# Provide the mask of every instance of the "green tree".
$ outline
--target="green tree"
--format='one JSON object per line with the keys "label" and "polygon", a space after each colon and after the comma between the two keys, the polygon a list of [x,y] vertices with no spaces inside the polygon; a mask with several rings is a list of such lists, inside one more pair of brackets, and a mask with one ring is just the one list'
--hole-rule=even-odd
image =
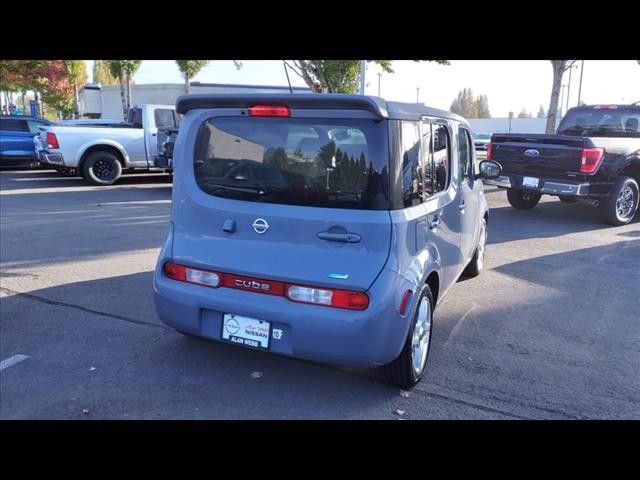
{"label": "green tree", "polygon": [[546,134],[553,134],[555,130],[559,99],[562,79],[564,72],[570,68],[577,60],[550,60],[552,65],[553,73],[552,89],[551,93],[549,109],[548,110],[546,128]]}
{"label": "green tree", "polygon": [[544,109],[542,105],[541,104],[538,112],[537,117],[538,118],[545,118],[546,116],[545,110]]}
{"label": "green tree", "polygon": [[119,82],[117,78],[111,74],[109,62],[104,60],[95,60],[93,68],[93,82],[104,86],[117,85]]}
{"label": "green tree", "polygon": [[[361,63],[359,60],[294,60],[283,62],[288,67],[304,80],[307,85],[315,92],[322,93],[356,93],[358,89],[358,85],[360,77]],[[393,73],[392,65],[392,61],[388,60],[367,60],[368,63],[372,62],[379,65],[386,73]],[[436,60],[441,64],[448,64],[448,61],[442,60]]]}
{"label": "green tree", "polygon": [[478,106],[476,101],[470,88],[465,88],[459,92],[457,96],[453,101],[450,107],[451,112],[466,118],[478,118]]}
{"label": "green tree", "polygon": [[84,86],[87,82],[87,75],[85,62],[81,60],[65,60],[64,63],[65,68],[69,76],[69,81],[73,89],[73,108],[74,118],[79,118],[78,95],[78,90]]}
{"label": "green tree", "polygon": [[528,112],[527,112],[525,108],[523,108],[518,115],[517,118],[531,118],[531,114]]}
{"label": "green tree", "polygon": [[175,60],[182,75],[185,80],[185,93],[188,94],[190,93],[190,87],[189,83],[191,79],[197,75],[209,62],[208,60]]}
{"label": "green tree", "polygon": [[[109,60],[108,63],[111,75],[119,80],[121,88],[121,95],[123,110],[123,115],[126,120],[128,111],[131,106],[131,82],[133,77],[139,68],[142,61],[140,60]],[[125,86],[126,85],[127,94],[125,98]]]}
{"label": "green tree", "polygon": [[491,116],[488,104],[488,99],[486,95],[479,95],[476,100],[477,118],[491,118]]}

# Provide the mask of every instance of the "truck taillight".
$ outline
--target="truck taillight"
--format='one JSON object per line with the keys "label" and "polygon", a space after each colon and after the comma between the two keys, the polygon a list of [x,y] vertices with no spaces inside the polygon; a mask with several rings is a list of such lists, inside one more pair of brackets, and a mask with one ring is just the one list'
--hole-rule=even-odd
{"label": "truck taillight", "polygon": [[492,144],[490,141],[487,145],[487,160],[492,160]]}
{"label": "truck taillight", "polygon": [[604,154],[604,148],[583,148],[582,153],[580,168],[580,173],[590,174],[594,173],[599,167],[602,161]]}
{"label": "truck taillight", "polygon": [[59,147],[58,141],[56,136],[55,134],[51,132],[47,132],[46,135],[46,143],[48,148],[54,149],[58,149]]}

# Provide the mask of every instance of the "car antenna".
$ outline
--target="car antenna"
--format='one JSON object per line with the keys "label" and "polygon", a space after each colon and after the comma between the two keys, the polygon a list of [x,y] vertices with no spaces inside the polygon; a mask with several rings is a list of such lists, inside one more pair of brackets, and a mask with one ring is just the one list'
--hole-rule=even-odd
{"label": "car antenna", "polygon": [[289,88],[290,89],[290,93],[294,93],[293,92],[289,76],[287,68],[286,62],[287,61],[283,60],[283,65],[287,79]]}

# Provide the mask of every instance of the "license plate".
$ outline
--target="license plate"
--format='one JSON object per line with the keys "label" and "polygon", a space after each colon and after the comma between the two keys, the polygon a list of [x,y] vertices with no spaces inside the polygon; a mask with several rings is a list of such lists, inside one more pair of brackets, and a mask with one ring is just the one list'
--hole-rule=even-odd
{"label": "license plate", "polygon": [[539,184],[539,178],[535,177],[530,177],[524,176],[526,177],[523,177],[522,185],[523,187],[527,187],[538,188]]}
{"label": "license plate", "polygon": [[257,348],[268,349],[271,336],[271,326],[270,322],[253,318],[231,314],[224,314],[223,317],[221,339],[232,343]]}

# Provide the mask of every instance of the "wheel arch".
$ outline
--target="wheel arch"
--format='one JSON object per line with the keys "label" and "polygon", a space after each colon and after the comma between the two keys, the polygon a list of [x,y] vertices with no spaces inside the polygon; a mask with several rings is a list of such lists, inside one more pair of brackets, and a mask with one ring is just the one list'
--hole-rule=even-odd
{"label": "wheel arch", "polygon": [[94,144],[89,146],[81,153],[80,157],[80,161],[78,163],[78,167],[79,171],[82,171],[84,163],[89,156],[90,155],[95,152],[102,151],[114,154],[122,166],[123,170],[126,168],[126,162],[127,158],[120,148],[114,145],[110,144],[100,143],[102,144]]}

